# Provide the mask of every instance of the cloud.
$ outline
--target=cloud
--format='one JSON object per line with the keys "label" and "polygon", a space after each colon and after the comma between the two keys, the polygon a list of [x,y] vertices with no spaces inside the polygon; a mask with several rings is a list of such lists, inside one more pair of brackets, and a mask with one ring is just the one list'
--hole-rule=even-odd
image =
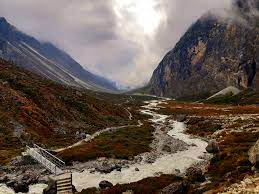
{"label": "cloud", "polygon": [[[153,71],[167,51],[173,48],[177,42],[190,25],[198,19],[203,14],[211,9],[219,9],[228,8],[232,0],[127,0],[58,0],[11,0],[1,0],[0,5],[0,14],[5,17],[14,25],[23,31],[41,40],[52,42],[70,54],[86,68],[94,72],[109,78],[121,84],[136,87],[148,82],[151,76]],[[121,7],[118,14],[118,2],[124,2]],[[148,32],[153,28],[152,32]]]}

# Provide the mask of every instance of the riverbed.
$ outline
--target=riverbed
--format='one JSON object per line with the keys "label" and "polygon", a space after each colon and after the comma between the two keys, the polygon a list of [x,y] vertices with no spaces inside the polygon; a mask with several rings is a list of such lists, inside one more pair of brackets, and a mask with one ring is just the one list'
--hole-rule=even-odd
{"label": "riverbed", "polygon": [[[127,166],[123,167],[120,172],[115,170],[106,174],[96,171],[92,172],[91,170],[86,168],[80,172],[76,171],[72,171],[73,175],[73,184],[78,191],[92,187],[97,187],[101,181],[106,180],[114,184],[121,184],[135,182],[148,177],[154,177],[159,176],[162,174],[176,174],[180,172],[183,173],[189,167],[204,161],[204,157],[206,153],[205,149],[207,145],[207,142],[192,136],[185,133],[186,125],[182,122],[178,122],[171,119],[170,116],[158,113],[157,111],[162,108],[161,104],[166,103],[166,100],[154,100],[145,102],[146,105],[142,106],[140,111],[144,114],[152,116],[149,120],[155,129],[154,136],[154,140],[151,146],[152,151],[148,153],[144,153],[135,157],[141,158],[141,160],[136,160],[136,162],[129,162]],[[30,191],[29,194],[39,194],[47,185],[37,184],[30,187]],[[15,192],[3,185],[0,185],[0,193],[12,194]],[[165,152],[162,148],[167,142],[171,147],[171,152]],[[152,163],[147,159],[153,158]],[[90,161],[94,163],[96,161]]]}

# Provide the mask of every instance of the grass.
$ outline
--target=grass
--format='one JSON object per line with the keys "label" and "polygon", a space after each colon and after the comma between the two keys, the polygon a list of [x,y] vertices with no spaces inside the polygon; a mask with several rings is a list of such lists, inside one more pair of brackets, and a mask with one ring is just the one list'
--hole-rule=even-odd
{"label": "grass", "polygon": [[99,190],[95,188],[91,188],[83,190],[80,194],[94,194],[98,193],[105,194],[120,194],[128,190],[132,190],[135,194],[153,194],[157,193],[162,189],[172,183],[178,181],[182,181],[182,178],[176,176],[170,175],[162,175],[159,177],[155,177],[147,178],[137,182],[128,184],[118,184],[113,187],[112,188],[99,191]]}
{"label": "grass", "polygon": [[206,175],[211,178],[211,183],[206,186],[208,190],[212,189],[218,192],[223,191],[222,189],[226,186],[240,181],[247,175],[252,173],[251,168],[252,166],[248,158],[248,151],[251,147],[258,140],[259,132],[255,133],[239,132],[233,132],[226,136],[220,145],[220,153],[215,154],[211,161],[208,171]]}
{"label": "grass", "polygon": [[138,127],[129,127],[121,129],[115,132],[107,132],[102,134],[91,141],[79,146],[65,150],[57,155],[62,158],[65,162],[69,163],[73,161],[78,161],[83,162],[96,159],[96,158],[101,157],[113,158],[122,159],[128,159],[141,153],[151,151],[149,146],[152,142],[153,138],[153,134],[154,128],[147,123],[146,122],[144,126]]}
{"label": "grass", "polygon": [[207,103],[222,104],[229,104],[240,105],[255,104],[259,104],[259,93],[249,89],[244,91],[239,94],[232,96],[233,95],[218,96],[214,98],[207,100],[203,101]]}
{"label": "grass", "polygon": [[[56,148],[66,146],[74,143],[79,140],[75,139],[77,131],[85,132],[90,134],[107,127],[118,126],[137,123],[137,120],[129,120],[128,113],[120,103],[127,102],[134,104],[137,98],[131,98],[128,96],[99,93],[63,85],[54,82],[43,78],[37,75],[18,67],[4,60],[0,59],[0,133],[4,134],[0,138],[1,159],[0,164],[6,164],[12,154],[2,154],[7,152],[18,153],[17,148],[23,147],[20,142],[33,142],[44,145],[49,148]],[[16,126],[9,123],[16,123],[24,127],[21,139],[15,138],[13,134]],[[16,140],[12,146],[7,143],[12,139]],[[6,131],[3,133],[3,128]]]}

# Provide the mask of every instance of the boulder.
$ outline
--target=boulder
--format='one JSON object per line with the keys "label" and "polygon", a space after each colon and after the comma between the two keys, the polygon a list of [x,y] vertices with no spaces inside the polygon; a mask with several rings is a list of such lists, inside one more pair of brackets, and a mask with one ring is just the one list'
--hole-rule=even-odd
{"label": "boulder", "polygon": [[184,122],[186,120],[187,116],[188,115],[183,114],[178,115],[176,116],[176,120],[179,122]]}
{"label": "boulder", "polygon": [[259,141],[258,139],[254,146],[251,147],[248,152],[249,157],[249,161],[257,168],[259,168]]}
{"label": "boulder", "polygon": [[20,181],[18,182],[16,182],[13,187],[12,187],[15,192],[16,193],[20,193],[18,192],[25,193],[29,192],[29,185],[24,182]]}
{"label": "boulder", "polygon": [[38,176],[34,173],[27,173],[23,175],[19,181],[20,182],[22,182],[28,185],[34,184],[38,183]]}
{"label": "boulder", "polygon": [[105,181],[101,181],[99,184],[99,187],[102,189],[110,188],[114,185],[108,181],[104,180]]}
{"label": "boulder", "polygon": [[164,151],[168,153],[172,152],[171,151],[171,147],[167,145],[163,145],[165,146],[162,148],[162,151]]}
{"label": "boulder", "polygon": [[205,180],[205,176],[203,174],[202,170],[199,168],[191,167],[186,170],[186,174],[185,174],[187,178],[188,181],[193,182],[204,182]]}
{"label": "boulder", "polygon": [[210,142],[209,140],[208,146],[207,144],[206,151],[209,153],[218,153],[220,149],[219,150],[219,145],[216,140],[211,140]]}
{"label": "boulder", "polygon": [[8,177],[4,175],[5,176],[1,176],[0,179],[0,183],[6,183],[10,180],[9,179]]}
{"label": "boulder", "polygon": [[135,171],[140,171],[139,168],[135,168]]}
{"label": "boulder", "polygon": [[183,194],[187,193],[188,187],[188,183],[185,181],[180,181],[173,183],[166,187],[161,190],[160,194]]}
{"label": "boulder", "polygon": [[43,194],[56,194],[57,192],[56,184],[54,180],[50,179],[49,179],[48,183],[48,187],[43,190]]}

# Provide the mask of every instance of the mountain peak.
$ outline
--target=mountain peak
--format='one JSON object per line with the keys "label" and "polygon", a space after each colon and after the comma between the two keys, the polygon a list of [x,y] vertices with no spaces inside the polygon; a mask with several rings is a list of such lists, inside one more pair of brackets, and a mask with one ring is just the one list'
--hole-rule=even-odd
{"label": "mountain peak", "polygon": [[7,18],[1,17],[0,18],[0,26],[5,26],[5,27],[10,25],[6,19]]}

